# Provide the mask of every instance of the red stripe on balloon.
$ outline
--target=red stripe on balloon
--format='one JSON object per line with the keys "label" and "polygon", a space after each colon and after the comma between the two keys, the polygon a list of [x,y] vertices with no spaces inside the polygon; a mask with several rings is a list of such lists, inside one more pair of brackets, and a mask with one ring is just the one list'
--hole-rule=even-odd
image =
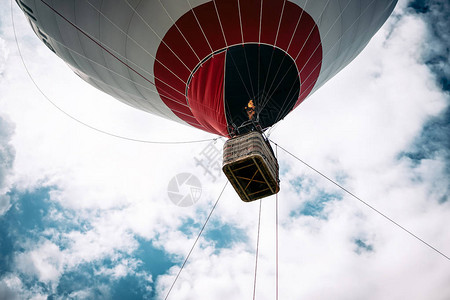
{"label": "red stripe on balloon", "polygon": [[260,13],[261,0],[240,0],[240,5],[242,26],[244,35],[244,41],[248,42],[257,43],[259,40]]}
{"label": "red stripe on balloon", "polygon": [[[225,48],[226,44],[224,39],[219,21],[213,3],[209,2],[194,8],[195,14],[206,36],[206,38],[214,51]],[[184,16],[179,19],[180,21]],[[203,34],[201,38],[204,38]],[[195,47],[199,47],[196,44]]]}
{"label": "red stripe on balloon", "polygon": [[[274,45],[281,16],[283,5],[283,1],[263,1],[261,35],[261,43],[269,44],[270,45]],[[297,8],[297,12],[301,8],[295,5]]]}
{"label": "red stripe on balloon", "polygon": [[[164,103],[181,119],[198,127],[204,126],[204,130],[216,134],[227,135],[223,99],[211,91],[209,86],[224,87],[217,81],[223,74],[218,63],[220,59],[215,57],[208,60],[194,74],[188,94],[190,108],[186,106],[186,97],[181,97],[187,92],[186,84],[198,61],[190,47],[192,47],[199,58],[203,59],[210,54],[210,50],[216,51],[233,45],[242,43],[242,36],[245,43],[256,43],[261,35],[261,42],[267,44],[276,46],[285,51],[295,60],[301,82],[300,93],[295,108],[310,94],[321,71],[322,53],[321,41],[318,28],[311,16],[294,3],[287,0],[283,11],[283,2],[275,0],[242,0],[238,1],[226,0],[215,0],[216,6],[211,1],[194,8],[185,14],[176,21],[177,26],[172,26],[165,35],[157,51],[154,70],[156,78],[155,83]],[[214,72],[204,72],[205,66],[211,67]],[[261,24],[260,29],[260,20],[261,2],[263,6]],[[167,69],[173,72],[186,83],[183,83]],[[189,45],[185,42],[183,35],[188,41]],[[176,52],[178,59],[172,52]],[[199,80],[196,75],[204,79]],[[219,76],[213,78],[213,74]],[[182,114],[175,112],[179,110]]]}
{"label": "red stripe on balloon", "polygon": [[224,72],[226,52],[222,52],[207,60],[196,72],[190,83],[188,92],[189,106],[194,116],[200,124],[204,126],[206,131],[215,132],[226,137],[228,134],[227,129],[227,124],[224,111],[223,99],[224,95]]}
{"label": "red stripe on balloon", "polygon": [[226,42],[228,46],[242,43],[241,30],[239,13],[238,2],[236,1],[229,1],[226,0],[222,1],[215,1],[222,26],[226,38]]}
{"label": "red stripe on balloon", "polygon": [[[192,11],[188,11],[185,15],[176,22],[178,28],[183,34],[186,39],[189,43],[194,49],[198,57],[203,58],[207,56],[212,52],[207,42],[204,37],[201,29],[198,24]],[[198,61],[194,55],[195,61],[195,65],[198,64]],[[183,53],[183,60],[184,56],[188,53]]]}

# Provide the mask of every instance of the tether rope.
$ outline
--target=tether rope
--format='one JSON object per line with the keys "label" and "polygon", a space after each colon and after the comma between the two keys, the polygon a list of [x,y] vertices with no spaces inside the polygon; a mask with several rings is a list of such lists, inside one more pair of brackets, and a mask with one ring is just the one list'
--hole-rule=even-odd
{"label": "tether rope", "polygon": [[450,261],[450,257],[445,254],[439,250],[435,247],[428,243],[418,236],[395,221],[393,219],[371,205],[332,179],[313,167],[309,164],[304,161],[278,144],[271,140],[271,142],[275,144],[285,152],[309,168],[338,187],[339,188],[369,208],[386,219],[387,220],[411,236],[439,254],[443,257]]}
{"label": "tether rope", "polygon": [[256,247],[255,262],[254,277],[253,292],[253,300],[255,300],[256,292],[257,274],[258,260],[259,248],[260,232],[261,214],[262,203],[262,199],[258,201],[260,202],[259,209],[258,223],[257,236],[257,240]]}
{"label": "tether rope", "polygon": [[11,16],[14,35],[15,40],[19,55],[23,65],[30,79],[34,85],[44,98],[57,109],[65,115],[71,119],[84,126],[100,133],[113,137],[125,140],[142,143],[153,144],[185,144],[207,142],[219,139],[218,138],[197,140],[187,141],[157,141],[138,139],[128,137],[119,135],[109,132],[100,129],[86,123],[76,118],[65,111],[61,108],[49,98],[39,86],[31,74],[27,66],[23,57],[21,49],[19,45],[15,24],[13,9],[13,4],[12,0],[10,1],[11,7]]}
{"label": "tether rope", "polygon": [[183,263],[172,284],[169,290],[164,299],[167,300],[173,288],[189,258],[195,247],[208,222],[220,199],[228,183],[228,180],[227,180],[222,190],[217,199],[210,212],[201,229],[199,233]]}
{"label": "tether rope", "polygon": [[[278,256],[279,258],[278,247],[279,243],[278,226],[278,192],[276,195],[276,202],[275,200],[276,207],[275,212],[276,210],[276,300],[278,300],[279,290],[278,291],[279,281],[279,265],[278,260],[279,262]],[[278,146],[279,145],[275,144],[276,146],[275,152],[277,161],[278,161]]]}

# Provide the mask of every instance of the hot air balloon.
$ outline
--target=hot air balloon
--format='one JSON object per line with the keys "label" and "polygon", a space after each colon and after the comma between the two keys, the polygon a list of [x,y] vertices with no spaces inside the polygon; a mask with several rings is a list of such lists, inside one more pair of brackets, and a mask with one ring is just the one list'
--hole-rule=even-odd
{"label": "hot air balloon", "polygon": [[[387,19],[396,4],[396,0],[152,0],[145,1],[126,0],[16,0],[37,35],[49,49],[69,64],[75,73],[90,84],[119,100],[138,109],[215,134],[227,137],[239,137],[253,131],[262,132],[278,122],[355,58]],[[270,155],[271,149],[261,150],[261,156]],[[278,177],[278,165],[276,165],[275,182]],[[272,194],[279,189],[275,185]]]}

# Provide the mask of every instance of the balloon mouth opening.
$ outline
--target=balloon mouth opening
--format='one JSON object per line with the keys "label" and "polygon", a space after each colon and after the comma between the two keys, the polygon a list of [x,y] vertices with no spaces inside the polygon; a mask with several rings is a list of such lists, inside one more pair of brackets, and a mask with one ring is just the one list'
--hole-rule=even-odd
{"label": "balloon mouth opening", "polygon": [[[300,81],[299,72],[293,58],[283,50],[271,45],[252,43],[235,45],[215,52],[204,59],[195,67],[189,78],[186,88],[186,99],[188,103],[200,100],[192,99],[192,95],[204,95],[222,98],[221,102],[223,106],[229,135],[237,132],[241,134],[254,130],[247,124],[255,123],[263,130],[267,129],[286,116],[294,107],[299,98],[300,90]],[[210,75],[202,77],[203,82],[199,84],[190,84],[196,80],[196,74],[199,70]],[[207,89],[214,85],[218,93],[204,93],[195,89]],[[200,99],[206,103],[216,102],[211,99]],[[224,61],[218,64],[219,59]]]}

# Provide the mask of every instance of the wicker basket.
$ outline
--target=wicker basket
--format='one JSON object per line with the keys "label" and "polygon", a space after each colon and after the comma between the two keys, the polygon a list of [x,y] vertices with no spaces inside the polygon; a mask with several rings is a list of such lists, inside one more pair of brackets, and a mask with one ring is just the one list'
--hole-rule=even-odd
{"label": "wicker basket", "polygon": [[254,131],[244,135],[233,138],[229,140],[224,144],[223,153],[223,171],[234,188],[242,200],[246,202],[252,201],[275,194],[279,191],[279,167],[270,145],[259,132]]}

